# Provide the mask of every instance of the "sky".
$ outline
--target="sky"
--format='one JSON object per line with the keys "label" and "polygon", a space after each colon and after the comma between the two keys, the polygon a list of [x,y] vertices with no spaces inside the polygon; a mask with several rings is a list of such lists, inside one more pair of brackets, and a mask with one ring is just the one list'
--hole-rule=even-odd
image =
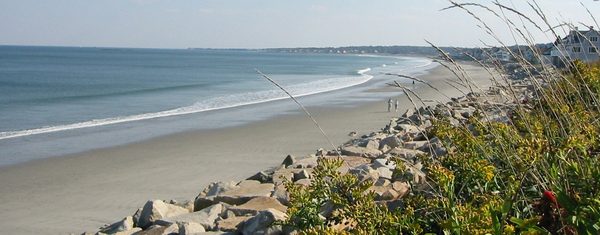
{"label": "sky", "polygon": [[[375,45],[426,45],[426,40],[440,46],[475,47],[487,44],[498,45],[497,41],[480,28],[481,24],[461,9],[439,10],[450,5],[448,0],[232,0],[0,0],[0,45],[37,45],[154,48],[253,48],[352,46]],[[577,25],[581,24],[596,25],[581,3],[594,15],[600,17],[600,2],[592,0],[536,0],[553,25],[565,22]],[[502,41],[508,44],[516,42],[504,22],[481,8],[468,7],[490,26]],[[534,26],[505,9],[504,14],[512,18],[515,23],[529,28],[537,42],[553,41],[553,36],[532,30]],[[498,0],[503,4],[516,8],[540,23],[539,19],[524,0]],[[501,14],[500,10],[489,1],[471,0],[490,7]]]}

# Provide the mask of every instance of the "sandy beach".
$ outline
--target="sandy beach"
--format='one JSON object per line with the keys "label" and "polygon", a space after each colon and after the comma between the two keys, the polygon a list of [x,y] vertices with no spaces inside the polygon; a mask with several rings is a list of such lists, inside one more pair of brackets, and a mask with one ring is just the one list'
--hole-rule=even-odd
{"label": "sandy beach", "polygon": [[[35,161],[1,168],[0,173],[0,218],[0,234],[65,234],[92,231],[105,224],[131,214],[149,199],[175,199],[180,200],[193,199],[209,182],[220,181],[241,180],[259,171],[279,164],[287,154],[302,156],[313,153],[319,148],[332,149],[311,121],[298,111],[294,114],[281,115],[273,119],[251,123],[238,127],[175,134],[137,143],[112,148],[96,150],[78,154]],[[388,88],[381,88],[371,92],[389,92],[389,96],[397,96],[400,101],[399,112],[387,113],[385,101],[374,102],[350,108],[308,107],[311,112],[336,145],[340,145],[350,139],[348,132],[355,131],[360,135],[381,129],[393,117],[399,115],[412,105],[408,99],[398,91]],[[450,97],[458,96],[462,94],[446,83],[445,79],[456,80],[450,71],[438,66],[419,78],[426,80]],[[490,86],[489,74],[481,67],[464,64],[468,74],[482,87]],[[444,101],[444,96],[429,87],[421,85],[414,91],[424,99]],[[295,105],[290,100],[289,105]]]}

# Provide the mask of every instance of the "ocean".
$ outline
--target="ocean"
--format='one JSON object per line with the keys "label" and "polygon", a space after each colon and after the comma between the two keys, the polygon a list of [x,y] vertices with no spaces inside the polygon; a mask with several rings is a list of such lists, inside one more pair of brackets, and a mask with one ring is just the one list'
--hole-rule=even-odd
{"label": "ocean", "polygon": [[368,88],[397,78],[383,78],[383,72],[417,73],[431,66],[431,61],[423,58],[386,56],[280,53],[257,50],[159,49],[99,48],[0,46],[0,166],[53,156],[68,154],[98,148],[114,146],[179,132],[237,125],[273,117],[278,114],[293,111],[298,108],[288,103],[284,105],[273,101],[287,99],[286,94],[264,79],[254,70],[257,69],[268,75],[298,97],[307,97],[306,105],[351,105],[359,102],[381,98],[364,92]]}

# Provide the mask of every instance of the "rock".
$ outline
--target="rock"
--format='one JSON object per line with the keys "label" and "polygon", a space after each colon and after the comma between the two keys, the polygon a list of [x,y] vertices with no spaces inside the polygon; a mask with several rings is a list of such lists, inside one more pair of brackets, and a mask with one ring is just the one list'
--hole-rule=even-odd
{"label": "rock", "polygon": [[189,213],[187,209],[177,206],[165,203],[160,200],[156,200],[152,201],[148,201],[144,206],[140,216],[138,226],[142,228],[146,228],[153,224],[157,220]]}
{"label": "rock", "polygon": [[393,148],[398,147],[402,145],[402,140],[395,136],[391,136],[382,140],[377,148],[378,149],[383,149],[384,146],[388,146],[391,148]]}
{"label": "rock", "polygon": [[306,187],[310,186],[311,182],[311,180],[309,179],[303,179],[299,180],[293,183],[300,185],[302,185]]}
{"label": "rock", "polygon": [[469,105],[469,107],[457,110],[455,111],[458,113],[463,117],[465,118],[469,118],[473,116],[473,115],[476,110],[477,109]]}
{"label": "rock", "polygon": [[240,181],[237,185],[237,186],[242,187],[252,187],[258,185],[262,184],[261,183],[260,181],[254,180],[244,180]]}
{"label": "rock", "polygon": [[105,233],[99,232],[95,234],[103,234],[120,235],[130,235],[139,233],[142,229],[138,227],[136,227],[128,230],[116,232],[114,233]]}
{"label": "rock", "polygon": [[373,160],[372,167],[373,168],[375,169],[383,167],[387,168],[391,170],[395,169],[396,168],[396,164],[388,159],[380,159],[382,158]]}
{"label": "rock", "polygon": [[232,232],[238,231],[239,227],[246,221],[251,218],[253,217],[251,216],[236,216],[222,220],[217,221],[217,229],[221,231],[225,231]]}
{"label": "rock", "polygon": [[246,179],[249,180],[253,180],[258,181],[261,183],[271,183],[272,181],[272,174],[270,174],[265,171],[261,171]]}
{"label": "rock", "polygon": [[273,181],[273,183],[277,185],[282,184],[283,184],[284,180],[286,180],[293,181],[294,177],[294,173],[295,174],[303,170],[301,169],[293,169],[281,168],[283,169],[279,169],[274,172],[272,177]]}
{"label": "rock", "polygon": [[207,231],[207,232],[195,234],[198,235],[237,235],[239,234],[235,232],[231,232],[215,231]]}
{"label": "rock", "polygon": [[280,184],[278,185],[276,185],[271,197],[275,198],[281,203],[288,206],[290,205],[289,202],[290,199],[289,194],[284,185]]}
{"label": "rock", "polygon": [[426,182],[426,175],[420,170],[413,167],[408,167],[408,169],[405,173],[405,176],[402,178],[410,180],[414,184],[422,184]]}
{"label": "rock", "polygon": [[318,158],[316,157],[309,157],[301,159],[297,160],[294,164],[292,164],[291,168],[312,168],[316,166],[317,166],[317,162]]}
{"label": "rock", "polygon": [[377,139],[383,139],[387,137],[388,137],[389,134],[378,132],[374,132],[372,133],[368,136],[363,136],[363,140],[364,138]]}
{"label": "rock", "polygon": [[200,195],[206,197],[215,196],[221,193],[232,189],[237,188],[236,183],[232,181],[228,182],[214,182],[212,183],[201,192]]}
{"label": "rock", "polygon": [[461,126],[461,122],[458,120],[454,118],[450,117],[449,116],[448,120],[451,125],[455,127],[459,127]]}
{"label": "rock", "polygon": [[196,212],[179,215],[158,220],[154,223],[163,226],[169,226],[173,224],[181,223],[186,222],[193,222],[202,225],[207,231],[214,227],[215,222],[219,217],[222,212],[223,208],[222,204],[216,204],[214,205]]}
{"label": "rock", "polygon": [[392,189],[394,189],[400,195],[397,197],[402,197],[406,195],[410,190],[410,185],[408,184],[409,183],[396,181],[397,182],[392,183]]}
{"label": "rock", "polygon": [[386,186],[372,186],[368,188],[366,192],[372,192],[376,194],[377,196],[376,200],[377,198],[379,201],[380,196],[386,191],[390,189],[392,187]]}
{"label": "rock", "polygon": [[376,149],[369,149],[364,147],[352,146],[347,146],[342,148],[341,152],[343,155],[354,156],[372,158],[377,158],[380,154],[381,156],[382,152]]}
{"label": "rock", "polygon": [[376,186],[386,186],[390,185],[391,182],[388,179],[380,177],[374,184]]}
{"label": "rock", "polygon": [[126,231],[130,230],[134,228],[134,224],[132,216],[128,216],[123,219],[100,229],[99,232],[109,234],[113,234],[119,232]]}
{"label": "rock", "polygon": [[358,145],[361,147],[363,147],[371,149],[379,149],[380,144],[379,141],[378,141],[374,139],[368,139],[368,140],[361,142],[362,143]]}
{"label": "rock", "polygon": [[[370,162],[370,160],[366,158],[354,156],[342,156],[342,158],[341,158],[344,162],[340,168],[337,170],[343,174],[348,172],[351,168],[354,168],[358,166],[366,164]],[[327,157],[330,158],[339,158],[336,156],[334,157]]]}
{"label": "rock", "polygon": [[329,153],[322,148],[321,148],[317,149],[317,150],[315,154],[316,157],[322,157],[329,154]]}
{"label": "rock", "polygon": [[227,203],[233,205],[239,205],[244,203],[255,197],[262,196],[270,196],[274,190],[274,184],[270,183],[266,183],[262,184],[258,182],[258,183],[243,182],[237,186],[240,187],[226,191],[220,194],[215,197],[215,201]]}
{"label": "rock", "polygon": [[408,149],[412,149],[414,150],[418,149],[420,150],[429,142],[425,140],[426,141],[415,141],[405,142],[403,147]]}
{"label": "rock", "polygon": [[400,194],[396,191],[393,189],[389,188],[389,189],[383,192],[380,197],[379,200],[394,200],[400,197]]}
{"label": "rock", "polygon": [[310,173],[306,170],[302,170],[296,173],[294,173],[294,181],[297,181],[303,179],[309,179],[311,175],[311,173]]}
{"label": "rock", "polygon": [[[393,171],[386,167],[381,167],[376,169],[376,170],[379,174],[380,179],[381,178],[392,179]],[[379,179],[375,179],[374,181],[378,180]]]}
{"label": "rock", "polygon": [[384,153],[389,151],[389,150],[392,148],[387,145],[385,145],[381,147],[380,150],[380,151],[384,152]]}
{"label": "rock", "polygon": [[287,207],[280,203],[276,198],[268,197],[256,197],[247,202],[243,204],[238,206],[234,206],[228,209],[231,211],[237,216],[249,214],[256,215],[260,211],[265,210],[270,208],[275,209],[281,211],[286,211]]}
{"label": "rock", "polygon": [[221,218],[223,219],[232,218],[236,216],[235,213],[227,209],[221,214]]}
{"label": "rock", "polygon": [[[270,226],[276,221],[282,221],[286,219],[287,215],[280,211],[273,209],[266,209],[268,210],[261,211],[255,216],[246,221],[243,226],[242,233],[243,235],[258,234],[266,234],[269,228],[274,229]],[[277,231],[270,230],[268,234],[276,233]],[[278,232],[281,233],[281,231]]]}
{"label": "rock", "polygon": [[177,224],[179,228],[178,232],[179,234],[180,235],[189,235],[201,233],[206,232],[205,228],[201,225],[197,223],[191,222],[182,222]]}
{"label": "rock", "polygon": [[230,181],[232,182],[214,182],[210,184],[197,196],[194,202],[194,211],[198,211],[212,205],[219,203],[213,199],[218,195],[226,191],[238,188],[240,187],[235,184],[237,183]]}
{"label": "rock", "polygon": [[356,176],[357,176],[360,181],[370,180],[373,182],[377,181],[379,178],[379,171],[373,169],[366,164],[352,169],[348,172]]}
{"label": "rock", "polygon": [[402,117],[407,118],[413,115],[414,115],[415,111],[414,109],[407,109],[402,115]]}
{"label": "rock", "polygon": [[296,161],[294,156],[290,155],[287,155],[283,162],[282,163],[283,166],[286,167],[290,166],[290,165],[294,164],[295,160]]}
{"label": "rock", "polygon": [[[421,122],[420,127],[423,131],[424,130],[433,126],[432,122],[430,121],[432,120],[425,120]],[[422,132],[420,132],[416,135],[419,136],[420,136],[424,137]]]}
{"label": "rock", "polygon": [[395,131],[394,128],[394,123],[391,119],[390,123],[383,128],[383,132],[386,133],[390,134],[394,132]]}
{"label": "rock", "polygon": [[179,232],[179,225],[177,224],[172,224],[168,226],[163,230],[163,235],[171,235],[178,234]]}
{"label": "rock", "polygon": [[425,155],[426,153],[422,151],[418,150],[401,148],[396,148],[389,151],[388,154],[399,157],[403,159],[412,161],[417,158],[418,155]]}
{"label": "rock", "polygon": [[134,235],[159,235],[168,234],[163,232],[168,228],[163,226],[157,225],[153,225],[148,228],[142,231],[139,231],[133,234]]}
{"label": "rock", "polygon": [[134,227],[139,227],[139,219],[141,215],[141,213],[143,209],[144,208],[138,208],[134,213],[132,217],[133,223],[134,223]]}
{"label": "rock", "polygon": [[405,133],[410,134],[416,134],[421,132],[419,128],[419,127],[409,124],[398,124],[396,127],[396,128]]}
{"label": "rock", "polygon": [[187,209],[190,212],[194,212],[194,202],[190,201],[191,200],[187,200],[180,202],[179,202],[175,200],[171,200],[167,203],[174,205]]}
{"label": "rock", "polygon": [[393,189],[392,185],[387,185],[389,186],[372,186],[366,191],[369,192],[373,192],[377,195],[375,199],[379,201],[382,200],[394,200],[400,197],[400,193]]}

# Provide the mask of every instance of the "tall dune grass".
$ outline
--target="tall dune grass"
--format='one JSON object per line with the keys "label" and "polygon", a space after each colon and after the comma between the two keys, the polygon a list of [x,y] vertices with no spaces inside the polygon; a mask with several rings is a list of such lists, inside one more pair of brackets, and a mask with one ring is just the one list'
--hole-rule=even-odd
{"label": "tall dune grass", "polygon": [[[525,81],[514,82],[506,76],[494,77],[494,87],[509,101],[501,103],[479,101],[473,105],[478,110],[474,116],[454,126],[442,115],[435,116],[433,126],[427,134],[428,139],[435,137],[441,140],[448,152],[445,156],[422,156],[421,160],[428,177],[427,187],[419,189],[413,188],[411,193],[402,199],[402,206],[393,211],[375,202],[372,195],[364,192],[368,187],[350,175],[342,175],[334,170],[342,164],[335,160],[321,160],[314,176],[315,183],[307,189],[301,189],[291,183],[287,185],[291,195],[291,216],[287,224],[308,233],[342,234],[346,233],[369,234],[600,234],[600,102],[600,63],[590,64],[569,60],[564,53],[561,57],[566,69],[558,69],[546,62],[534,43],[531,32],[540,31],[552,39],[558,38],[561,31],[565,33],[575,30],[575,26],[567,23],[552,25],[536,0],[527,4],[536,15],[525,15],[519,10],[496,1],[486,5],[479,3],[458,3],[450,0],[450,6],[442,10],[460,10],[471,16],[500,47],[508,51],[526,75]],[[478,87],[460,65],[435,45],[430,44],[440,51],[441,64],[455,75],[453,87],[487,96],[485,90]],[[343,205],[337,221],[352,225],[352,230],[336,230],[337,223],[315,216],[325,197],[333,198]],[[492,15],[506,24],[514,42],[501,42],[498,33],[479,16],[479,10]],[[525,58],[523,51],[511,51],[508,45],[524,41],[540,63],[535,65]],[[504,65],[490,56],[491,61],[475,61],[491,73],[506,73]],[[505,122],[492,121],[493,110],[506,111],[509,119]],[[423,101],[417,94],[406,92],[415,106]],[[596,22],[589,9],[581,8],[589,13],[591,22]],[[402,171],[402,164],[398,161],[398,171]],[[395,87],[404,88],[396,82]],[[526,96],[524,87],[529,87]],[[422,82],[417,78],[410,78]]]}

